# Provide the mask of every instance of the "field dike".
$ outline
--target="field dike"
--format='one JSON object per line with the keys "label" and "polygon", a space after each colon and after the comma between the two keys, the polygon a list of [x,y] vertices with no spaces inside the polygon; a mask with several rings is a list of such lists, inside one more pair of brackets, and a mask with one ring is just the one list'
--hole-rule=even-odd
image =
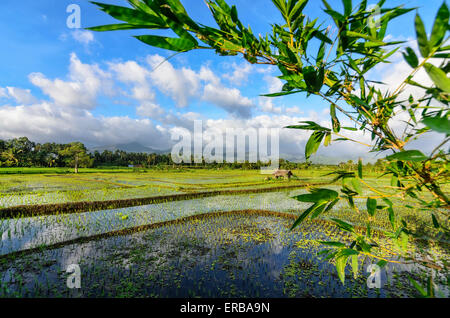
{"label": "field dike", "polygon": [[123,199],[116,200],[71,202],[55,204],[29,205],[22,205],[4,208],[0,208],[0,219],[17,218],[51,215],[67,214],[74,213],[91,212],[95,211],[131,207],[168,202],[175,201],[179,201],[210,197],[222,195],[232,195],[276,192],[286,190],[326,185],[331,183],[328,182],[324,183],[320,183],[302,184],[264,188],[251,189],[231,190],[222,190],[201,192],[177,194],[171,195],[147,197],[143,198]]}

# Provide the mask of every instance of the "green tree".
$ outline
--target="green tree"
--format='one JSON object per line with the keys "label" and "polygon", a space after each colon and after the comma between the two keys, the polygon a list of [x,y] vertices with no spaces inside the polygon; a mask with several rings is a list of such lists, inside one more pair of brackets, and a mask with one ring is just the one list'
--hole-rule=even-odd
{"label": "green tree", "polygon": [[[193,21],[179,0],[128,0],[131,8],[93,2],[102,10],[123,23],[94,27],[90,30],[103,31],[140,29],[149,30],[172,30],[173,37],[150,34],[136,36],[137,39],[149,45],[177,52],[184,52],[196,49],[210,49],[221,55],[240,55],[250,63],[276,66],[281,73],[279,77],[284,82],[283,91],[263,96],[275,97],[299,93],[320,96],[330,106],[330,124],[327,128],[309,120],[286,128],[308,130],[312,133],[305,147],[305,156],[307,160],[323,145],[341,141],[363,144],[384,157],[387,163],[386,173],[391,175],[397,193],[391,194],[369,185],[364,179],[361,160],[356,171],[336,171],[336,180],[344,180],[340,193],[330,189],[312,189],[311,193],[297,196],[296,200],[312,203],[299,217],[293,227],[307,218],[314,219],[330,210],[341,200],[346,201],[352,209],[362,213],[354,202],[354,196],[365,197],[367,201],[366,220],[366,231],[362,233],[355,230],[354,226],[342,220],[334,219],[337,226],[350,233],[354,240],[349,246],[341,242],[322,242],[328,248],[328,257],[334,259],[340,279],[344,282],[346,266],[350,261],[354,272],[358,273],[358,256],[362,255],[380,260],[380,266],[387,262],[376,253],[387,248],[374,243],[371,230],[374,220],[383,213],[388,213],[392,228],[384,234],[395,243],[402,242],[417,235],[396,212],[392,200],[399,197],[409,197],[432,216],[433,222],[431,226],[448,236],[448,212],[450,201],[442,186],[448,181],[449,173],[448,152],[441,150],[449,140],[450,129],[449,108],[450,80],[447,75],[450,70],[448,38],[449,12],[445,2],[440,7],[429,38],[420,15],[416,13],[414,26],[421,58],[411,48],[402,46],[403,42],[389,42],[386,33],[390,21],[413,10],[401,7],[387,8],[384,0],[378,1],[380,15],[377,23],[373,23],[374,10],[368,8],[365,0],[354,6],[351,0],[342,0],[343,12],[334,8],[325,0],[321,0],[326,12],[337,28],[334,34],[302,13],[309,0],[272,0],[284,20],[282,24],[272,24],[270,32],[264,36],[254,34],[250,27],[245,27],[241,21],[236,7],[228,5],[225,0],[205,0],[217,26],[209,26]],[[399,86],[384,92],[374,79],[369,78],[369,72],[381,63],[388,63],[391,56],[400,49],[412,71]],[[419,150],[406,148],[409,142],[432,130],[445,135],[440,145],[428,156]],[[419,255],[400,250],[405,259],[433,268],[442,269],[442,265],[436,264]],[[405,129],[400,132],[396,131],[389,120],[400,114],[407,118]],[[417,83],[414,75],[423,68],[434,84]],[[371,138],[371,144],[362,143],[351,133],[358,130],[367,133]],[[422,88],[422,96],[407,96],[404,89],[411,86]],[[344,118],[352,122],[352,126],[340,124]],[[431,198],[422,194],[425,190],[432,194]]]}
{"label": "green tree", "polygon": [[93,160],[87,152],[87,150],[84,145],[80,142],[73,142],[65,146],[65,148],[60,151],[59,150],[59,154],[64,157],[66,164],[74,168],[74,172],[78,174],[78,167],[89,167],[93,165]]}
{"label": "green tree", "polygon": [[17,151],[13,148],[8,148],[8,149],[3,151],[0,156],[3,162],[2,161],[2,165],[6,165],[8,167],[17,166],[19,162],[19,161],[17,158]]}

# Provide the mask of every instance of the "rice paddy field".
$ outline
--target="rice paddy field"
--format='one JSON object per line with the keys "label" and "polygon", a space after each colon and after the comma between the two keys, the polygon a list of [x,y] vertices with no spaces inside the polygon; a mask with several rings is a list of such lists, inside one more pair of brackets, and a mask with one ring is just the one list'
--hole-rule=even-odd
{"label": "rice paddy field", "polygon": [[[345,286],[339,280],[333,263],[323,259],[319,252],[325,248],[318,241],[351,239],[328,220],[335,216],[358,226],[364,225],[365,199],[356,199],[359,213],[343,205],[338,205],[318,220],[307,222],[290,232],[290,227],[300,213],[310,205],[291,199],[314,185],[339,190],[339,184],[332,184],[326,170],[307,170],[293,171],[299,179],[285,180],[267,180],[257,171],[192,169],[175,171],[120,172],[84,171],[78,174],[51,173],[0,174],[0,297],[418,297],[418,292],[407,278],[424,279],[423,268],[402,262],[388,264],[381,273],[382,288],[369,288],[366,281],[369,274],[366,269],[374,261],[366,257],[358,260],[363,266],[355,279],[348,267]],[[420,253],[441,264],[448,264],[450,252],[448,242],[428,239],[434,229],[427,228],[432,216],[415,208],[405,208],[411,203],[399,197],[394,202],[402,217],[423,233],[423,239],[406,242],[408,251]],[[67,288],[67,267],[75,263],[81,268],[81,288]],[[374,228],[376,240],[387,244],[381,232],[390,226],[388,216],[381,215]],[[444,271],[434,278],[441,297],[448,297],[448,273]],[[389,193],[389,180],[373,175],[367,182]],[[400,255],[387,252],[383,258],[401,262]]]}

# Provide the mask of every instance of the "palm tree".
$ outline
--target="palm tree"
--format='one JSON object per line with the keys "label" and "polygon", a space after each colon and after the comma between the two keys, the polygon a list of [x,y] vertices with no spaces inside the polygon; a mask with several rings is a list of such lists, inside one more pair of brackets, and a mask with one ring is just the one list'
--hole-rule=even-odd
{"label": "palm tree", "polygon": [[16,152],[14,148],[9,148],[1,153],[1,158],[5,160],[6,165],[9,166],[17,165],[19,161],[16,157]]}

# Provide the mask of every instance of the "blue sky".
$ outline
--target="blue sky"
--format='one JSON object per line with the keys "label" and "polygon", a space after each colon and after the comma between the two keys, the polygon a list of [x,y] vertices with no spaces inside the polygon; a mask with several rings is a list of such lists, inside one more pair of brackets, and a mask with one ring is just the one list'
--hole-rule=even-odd
{"label": "blue sky", "polygon": [[[66,24],[68,4],[78,4],[81,8],[81,23],[83,27],[114,23],[113,19],[87,1],[73,0],[2,0],[0,14],[0,33],[3,43],[0,53],[0,113],[3,118],[0,124],[0,138],[5,139],[25,135],[38,142],[54,141],[63,142],[78,140],[92,146],[136,141],[155,148],[167,149],[170,142],[170,132],[180,127],[188,128],[192,119],[203,119],[208,127],[248,126],[255,127],[278,127],[306,119],[326,120],[327,104],[316,98],[297,95],[275,99],[263,99],[258,95],[279,90],[281,82],[275,77],[279,74],[275,68],[251,66],[239,57],[218,57],[212,51],[202,50],[178,55],[154,70],[159,61],[171,55],[171,52],[147,46],[130,36],[146,33],[142,31],[129,31],[98,33],[69,29]],[[281,18],[270,0],[228,0],[237,6],[241,21],[251,26],[255,34],[270,31],[270,23],[281,22]],[[404,4],[408,7],[418,7],[429,32],[441,0],[415,1],[386,0],[389,7]],[[391,24],[387,32],[392,39],[410,40],[414,38],[413,27],[414,11]],[[205,4],[200,0],[183,0],[183,4],[196,21],[211,25],[213,21]],[[288,135],[282,145],[285,152],[302,153],[307,136]],[[310,0],[304,12],[311,17],[317,17],[327,25],[331,23],[322,11],[322,1]],[[349,152],[343,146],[330,147],[328,154],[343,156]],[[389,68],[382,68],[377,75],[381,78],[391,75]],[[341,11],[341,0],[329,0],[330,4]],[[126,0],[103,0],[111,4],[126,5]]]}

